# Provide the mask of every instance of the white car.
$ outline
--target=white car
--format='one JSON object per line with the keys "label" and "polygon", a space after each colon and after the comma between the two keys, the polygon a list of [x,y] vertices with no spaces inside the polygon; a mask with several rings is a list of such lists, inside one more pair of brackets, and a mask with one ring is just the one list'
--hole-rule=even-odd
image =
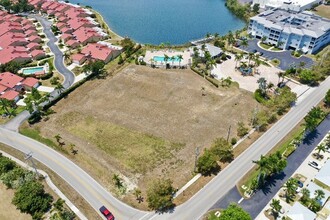
{"label": "white car", "polygon": [[309,165],[314,168],[318,170],[322,167],[316,162],[314,161],[309,161],[308,164]]}

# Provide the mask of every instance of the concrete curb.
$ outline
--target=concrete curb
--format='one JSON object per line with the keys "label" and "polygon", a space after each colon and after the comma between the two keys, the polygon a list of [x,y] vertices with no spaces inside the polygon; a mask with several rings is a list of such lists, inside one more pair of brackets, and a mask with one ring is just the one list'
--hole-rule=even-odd
{"label": "concrete curb", "polygon": [[[62,199],[63,199],[68,206],[76,215],[78,217],[82,220],[88,220],[86,216],[68,199],[55,185],[45,171],[37,169],[38,173],[42,175],[45,178],[46,182],[53,191]],[[0,153],[2,153],[2,155],[9,158],[22,167],[34,172],[35,171],[32,167],[20,160],[3,151],[0,150]]]}

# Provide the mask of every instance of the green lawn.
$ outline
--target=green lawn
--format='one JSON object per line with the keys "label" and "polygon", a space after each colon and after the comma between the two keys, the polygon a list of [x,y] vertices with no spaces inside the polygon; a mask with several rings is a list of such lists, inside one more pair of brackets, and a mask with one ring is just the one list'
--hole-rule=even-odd
{"label": "green lawn", "polygon": [[264,49],[268,50],[270,48],[274,46],[266,44],[263,43],[258,44]]}
{"label": "green lawn", "polygon": [[[170,159],[175,157],[175,153],[186,145],[183,144],[170,142],[158,137],[128,129],[117,125],[96,119],[90,116],[84,119],[70,124],[64,123],[63,126],[65,128],[71,133],[93,144],[115,158],[122,162],[122,164],[125,168],[134,171],[132,172],[144,173],[154,168],[165,160]],[[70,114],[65,117],[72,117]]]}
{"label": "green lawn", "polygon": [[31,128],[29,128],[24,126],[20,128],[19,132],[24,135],[40,142],[48,146],[55,148],[57,148],[57,145],[51,140],[47,138],[45,138],[41,136],[39,131],[35,129]]}

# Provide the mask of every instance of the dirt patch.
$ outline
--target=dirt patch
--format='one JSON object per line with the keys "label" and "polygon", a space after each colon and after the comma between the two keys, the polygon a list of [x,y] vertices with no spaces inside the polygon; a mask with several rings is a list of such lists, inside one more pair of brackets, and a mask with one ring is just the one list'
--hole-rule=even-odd
{"label": "dirt patch", "polygon": [[[216,137],[226,137],[228,128],[231,124],[231,137],[236,137],[236,127],[238,120],[248,124],[253,110],[257,104],[254,100],[251,93],[234,88],[215,88],[202,78],[190,70],[175,70],[153,69],[147,67],[130,65],[115,76],[100,80],[95,80],[85,84],[59,103],[53,108],[57,113],[51,116],[47,122],[42,122],[34,126],[39,128],[42,135],[52,138],[59,133],[67,145],[74,143],[78,151],[78,155],[70,157],[104,185],[108,190],[114,191],[111,178],[113,173],[119,173],[127,177],[126,183],[132,188],[137,185],[145,194],[146,188],[151,180],[164,175],[174,181],[174,186],[179,188],[191,178],[194,165],[194,156],[196,147],[204,148],[209,146]],[[202,95],[201,88],[205,88],[206,95]],[[135,206],[146,206],[134,203]]]}
{"label": "dirt patch", "polygon": [[17,208],[16,210],[16,206],[11,203],[12,200],[14,196],[14,193],[15,191],[11,189],[6,189],[6,187],[4,184],[0,183],[0,193],[1,197],[0,208],[0,219],[9,219],[24,220],[28,220],[33,218],[29,215],[24,213],[21,213]]}

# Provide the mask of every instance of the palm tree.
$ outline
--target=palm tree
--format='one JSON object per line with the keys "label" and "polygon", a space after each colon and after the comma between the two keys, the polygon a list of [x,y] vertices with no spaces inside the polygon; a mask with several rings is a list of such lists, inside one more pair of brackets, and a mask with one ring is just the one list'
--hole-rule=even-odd
{"label": "palm tree", "polygon": [[166,54],[164,54],[164,59],[166,67],[167,65],[167,61],[169,60],[169,56]]}
{"label": "palm tree", "polygon": [[11,108],[14,104],[14,102],[3,98],[0,98],[0,102],[1,108],[7,115],[11,116],[14,115],[12,116],[16,115],[14,111],[11,110]]}
{"label": "palm tree", "polygon": [[250,66],[251,59],[252,61],[255,57],[255,54],[253,53],[249,53],[248,56],[248,63]]}
{"label": "palm tree", "polygon": [[264,180],[267,176],[269,171],[269,163],[268,158],[262,155],[261,155],[259,160],[255,161],[252,162],[258,165],[258,167],[257,169],[259,170],[258,179],[258,185],[261,186],[259,185],[263,184]]}
{"label": "palm tree", "polygon": [[273,217],[274,215],[275,219],[277,218],[278,214],[282,208],[282,206],[280,204],[280,200],[274,199],[272,199],[272,201],[270,205],[270,206],[272,209]]}
{"label": "palm tree", "polygon": [[207,61],[207,69],[211,70],[212,72],[213,67],[217,66],[216,65],[216,63],[215,59],[212,59],[211,57],[211,59]]}
{"label": "palm tree", "polygon": [[112,180],[113,180],[115,185],[117,188],[121,188],[123,185],[122,181],[119,175],[117,174],[113,174]]}
{"label": "palm tree", "polygon": [[264,77],[262,77],[258,79],[257,82],[259,85],[259,89],[264,96],[266,95],[267,81]]}
{"label": "palm tree", "polygon": [[218,40],[219,36],[220,36],[219,33],[214,33],[214,36],[215,40]]}
{"label": "palm tree", "polygon": [[243,56],[243,54],[242,53],[238,53],[236,54],[235,55],[235,59],[236,63],[235,64],[235,68],[237,68],[237,66],[238,62],[242,60]]}
{"label": "palm tree", "polygon": [[320,157],[321,155],[320,153],[322,150],[323,154],[326,150],[326,145],[325,144],[321,144],[317,146],[316,149],[318,152],[317,153]]}
{"label": "palm tree", "polygon": [[286,201],[289,202],[292,197],[296,194],[296,191],[298,187],[297,180],[293,178],[291,178],[285,183],[284,187],[286,188]]}
{"label": "palm tree", "polygon": [[301,199],[300,199],[303,204],[306,204],[307,202],[310,198],[310,192],[307,188],[303,188],[301,191],[302,195]]}
{"label": "palm tree", "polygon": [[264,43],[267,39],[266,35],[265,37],[264,35],[261,39],[262,43]]}
{"label": "palm tree", "polygon": [[323,190],[319,189],[317,189],[317,191],[316,189],[314,193],[315,197],[314,198],[318,201],[323,200],[321,199],[325,198],[325,194]]}
{"label": "palm tree", "polygon": [[176,58],[174,55],[171,57],[172,65],[173,67],[174,63],[174,62]]}
{"label": "palm tree", "polygon": [[55,86],[55,90],[58,90],[59,92],[60,95],[64,89],[64,86],[60,83],[59,83]]}
{"label": "palm tree", "polygon": [[61,138],[60,134],[55,135],[54,137],[58,143],[59,144],[60,144],[62,137]]}
{"label": "palm tree", "polygon": [[241,46],[245,48],[248,46],[248,40],[247,39],[243,39],[241,42]]}
{"label": "palm tree", "polygon": [[181,64],[180,64],[183,59],[183,55],[179,54],[178,56],[177,54],[177,58],[179,61],[179,66],[181,66]]}

